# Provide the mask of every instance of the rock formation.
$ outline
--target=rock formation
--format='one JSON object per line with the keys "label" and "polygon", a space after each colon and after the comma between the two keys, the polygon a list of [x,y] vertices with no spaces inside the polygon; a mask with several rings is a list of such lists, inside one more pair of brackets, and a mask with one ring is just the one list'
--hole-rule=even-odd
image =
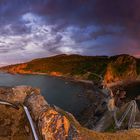
{"label": "rock formation", "polygon": [[[45,100],[39,93],[39,90],[31,87],[21,86],[17,86],[19,87],[10,88],[6,87],[0,88],[0,99],[17,105],[19,104],[23,104],[27,106],[30,109],[33,119],[36,123],[36,127],[40,133],[42,138],[45,140],[54,140],[58,139],[62,140],[69,139],[80,139],[80,137],[79,133],[76,129],[65,116],[56,111],[54,108],[50,107],[48,103]],[[12,131],[19,131],[19,130],[15,128],[16,129],[8,128]],[[8,137],[12,136],[11,137],[14,135],[11,135],[16,133],[12,132],[11,131],[12,134]],[[15,120],[15,126],[18,122],[18,119],[16,123],[16,118]],[[23,114],[22,110],[19,114],[19,115]],[[20,117],[22,116],[18,117],[19,120],[23,118]],[[12,113],[16,113],[15,109],[14,112],[10,112]]]}
{"label": "rock formation", "polygon": [[116,60],[111,60],[113,61],[108,64],[106,72],[104,78],[106,83],[117,82],[117,81],[126,80],[133,80],[137,78],[137,70],[136,59],[134,57],[127,55],[124,55],[120,56],[116,58],[114,59]]}
{"label": "rock formation", "polygon": [[[74,118],[71,114],[64,111],[55,107],[51,107],[45,100],[41,95],[39,90],[35,88],[24,86],[20,86],[16,87],[1,87],[0,90],[0,99],[6,101],[10,102],[16,105],[21,104],[23,104],[28,107],[32,116],[35,125],[38,133],[40,135],[40,139],[47,140],[95,140],[93,139],[100,140],[108,140],[110,139],[115,140],[119,140],[121,139],[126,140],[139,139],[140,137],[140,131],[138,130],[132,130],[121,132],[115,134],[107,133],[100,133],[81,127],[80,125]],[[33,139],[29,125],[22,109],[23,108],[19,108],[19,110],[16,110],[3,105],[1,105],[0,108],[1,113],[0,118],[0,139],[3,140],[31,140]]]}

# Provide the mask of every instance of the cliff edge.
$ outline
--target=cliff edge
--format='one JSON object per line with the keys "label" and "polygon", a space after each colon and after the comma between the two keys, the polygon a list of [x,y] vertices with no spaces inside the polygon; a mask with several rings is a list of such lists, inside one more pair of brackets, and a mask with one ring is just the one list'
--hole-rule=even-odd
{"label": "cliff edge", "polygon": [[106,83],[110,83],[119,81],[124,80],[124,81],[129,80],[135,80],[137,77],[137,62],[135,58],[131,56],[127,55],[121,55],[118,57],[111,58],[114,59],[108,64],[106,72],[104,78]]}
{"label": "cliff edge", "polygon": [[[39,89],[34,88],[25,86],[18,86],[16,87],[0,87],[0,100],[6,101],[12,103],[16,105],[20,104],[24,104],[29,109],[38,133],[40,135],[40,139],[47,140],[111,140],[133,140],[131,139],[136,140],[140,139],[140,130],[133,129],[128,131],[123,131],[115,133],[101,133],[90,130],[82,127],[71,114],[60,109],[56,107],[51,107],[43,97],[40,93]],[[9,140],[7,139],[16,140],[29,140],[33,139],[32,135],[31,134],[30,127],[27,121],[23,111],[21,107],[19,110],[13,109],[4,105],[1,105],[0,108],[1,112],[0,119],[0,129],[3,131],[0,131],[0,139],[3,140]]]}

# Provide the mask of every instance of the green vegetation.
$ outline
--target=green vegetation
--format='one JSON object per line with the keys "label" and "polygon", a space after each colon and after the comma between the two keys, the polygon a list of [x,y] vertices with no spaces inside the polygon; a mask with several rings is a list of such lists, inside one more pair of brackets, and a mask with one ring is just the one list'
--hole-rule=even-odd
{"label": "green vegetation", "polygon": [[25,64],[27,64],[27,65],[23,70],[27,71],[45,73],[49,74],[52,72],[58,72],[65,76],[66,75],[70,76],[71,77],[77,76],[81,77],[84,75],[88,75],[84,77],[86,78],[84,79],[88,79],[93,80],[98,78],[94,76],[93,77],[92,73],[96,73],[97,74],[102,75],[105,73],[107,66],[108,62],[108,58],[106,57],[97,57],[89,56],[71,55],[57,55],[57,56],[46,58],[42,58],[33,60]]}
{"label": "green vegetation", "polygon": [[[22,73],[23,71],[32,73],[33,72],[50,74],[54,72],[55,73],[56,71],[56,75],[58,74],[71,78],[84,79],[88,80],[99,81],[100,79],[96,76],[94,74],[100,75],[104,77],[105,74],[108,67],[109,65],[111,69],[110,70],[114,73],[112,74],[121,77],[123,77],[129,70],[130,67],[132,71],[133,70],[136,69],[137,73],[140,74],[140,60],[128,55],[120,55],[111,57],[103,56],[89,56],[73,55],[69,55],[61,54],[63,55],[51,56],[53,57],[42,58],[36,59],[26,63],[23,63],[27,66],[19,68],[16,68],[22,64],[20,64],[8,66],[1,68],[1,70],[6,70],[10,72],[17,72]],[[132,66],[135,66],[136,63],[136,68]]]}
{"label": "green vegetation", "polygon": [[127,72],[129,67],[132,65],[136,65],[134,64],[135,62],[133,61],[137,60],[131,56],[127,55],[121,55],[117,57],[116,56],[112,58],[112,62],[110,64],[111,70],[112,68],[113,73],[119,76],[121,76]]}
{"label": "green vegetation", "polygon": [[[84,74],[88,72],[95,72],[102,73],[102,69],[101,67],[107,64],[107,60],[106,58],[94,57],[87,56],[71,55],[61,55],[57,56],[48,58],[38,59],[29,62],[26,69],[30,70],[34,70],[38,71],[38,68],[40,68],[40,71],[43,72],[45,72],[44,71],[48,73],[54,71],[59,72],[63,74],[69,74],[73,76],[74,75],[79,75]],[[104,68],[105,70],[105,67]]]}
{"label": "green vegetation", "polygon": [[116,132],[115,123],[114,122],[104,131],[107,132]]}
{"label": "green vegetation", "polygon": [[117,64],[119,63],[116,64],[112,63],[110,64],[113,71],[114,74],[115,72],[115,74],[120,76],[125,73],[128,69],[128,66],[132,63],[130,62],[126,62],[122,64]]}

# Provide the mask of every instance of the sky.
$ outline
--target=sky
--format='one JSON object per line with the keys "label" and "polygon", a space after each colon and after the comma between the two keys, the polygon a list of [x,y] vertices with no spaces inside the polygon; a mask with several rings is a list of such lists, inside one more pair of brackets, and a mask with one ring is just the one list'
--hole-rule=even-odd
{"label": "sky", "polygon": [[0,65],[5,65],[9,64],[25,62],[39,57],[48,57],[53,55],[64,54],[70,54],[91,55],[95,56],[100,55],[105,55],[110,56],[120,54],[128,54],[132,55],[136,57],[140,57],[140,0],[0,0]]}

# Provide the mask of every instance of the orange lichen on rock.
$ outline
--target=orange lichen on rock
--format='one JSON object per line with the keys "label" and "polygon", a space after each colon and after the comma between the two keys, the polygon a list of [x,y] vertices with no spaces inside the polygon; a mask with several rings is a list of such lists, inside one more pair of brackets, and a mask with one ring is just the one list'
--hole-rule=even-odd
{"label": "orange lichen on rock", "polygon": [[69,130],[71,129],[70,127],[70,123],[68,119],[64,116],[59,113],[53,109],[51,109],[47,111],[42,113],[42,114],[39,119],[39,125],[41,129],[40,130],[42,134],[45,139],[49,139],[54,140],[59,139],[63,140],[67,139],[67,137],[69,134]]}
{"label": "orange lichen on rock", "polygon": [[[30,111],[30,112],[35,123],[39,130],[39,132],[43,140],[139,140],[140,138],[140,130],[136,129],[131,130],[127,130],[114,133],[106,133],[96,132],[92,130],[87,129],[83,127],[78,123],[78,125],[74,117],[68,113],[64,111],[63,112],[57,109],[57,107],[51,107],[44,98],[44,97],[39,94],[38,91],[40,91],[31,87],[19,86],[21,87],[12,87],[14,88],[2,87],[0,89],[0,99],[14,103],[24,103],[25,107],[26,105]],[[23,111],[19,109],[19,112],[16,112],[16,110],[10,109],[7,111],[5,111],[9,108],[5,107],[1,107],[0,105],[0,113],[1,111],[0,120],[0,140],[18,139],[19,140],[32,140],[31,135],[29,132],[29,127],[25,119],[25,115],[23,115]],[[32,91],[36,91],[36,94],[32,93]],[[25,130],[24,128],[25,124],[27,128]],[[18,95],[16,94],[20,94],[20,96]],[[1,128],[3,127],[4,129]],[[23,135],[26,134],[25,136]]]}

